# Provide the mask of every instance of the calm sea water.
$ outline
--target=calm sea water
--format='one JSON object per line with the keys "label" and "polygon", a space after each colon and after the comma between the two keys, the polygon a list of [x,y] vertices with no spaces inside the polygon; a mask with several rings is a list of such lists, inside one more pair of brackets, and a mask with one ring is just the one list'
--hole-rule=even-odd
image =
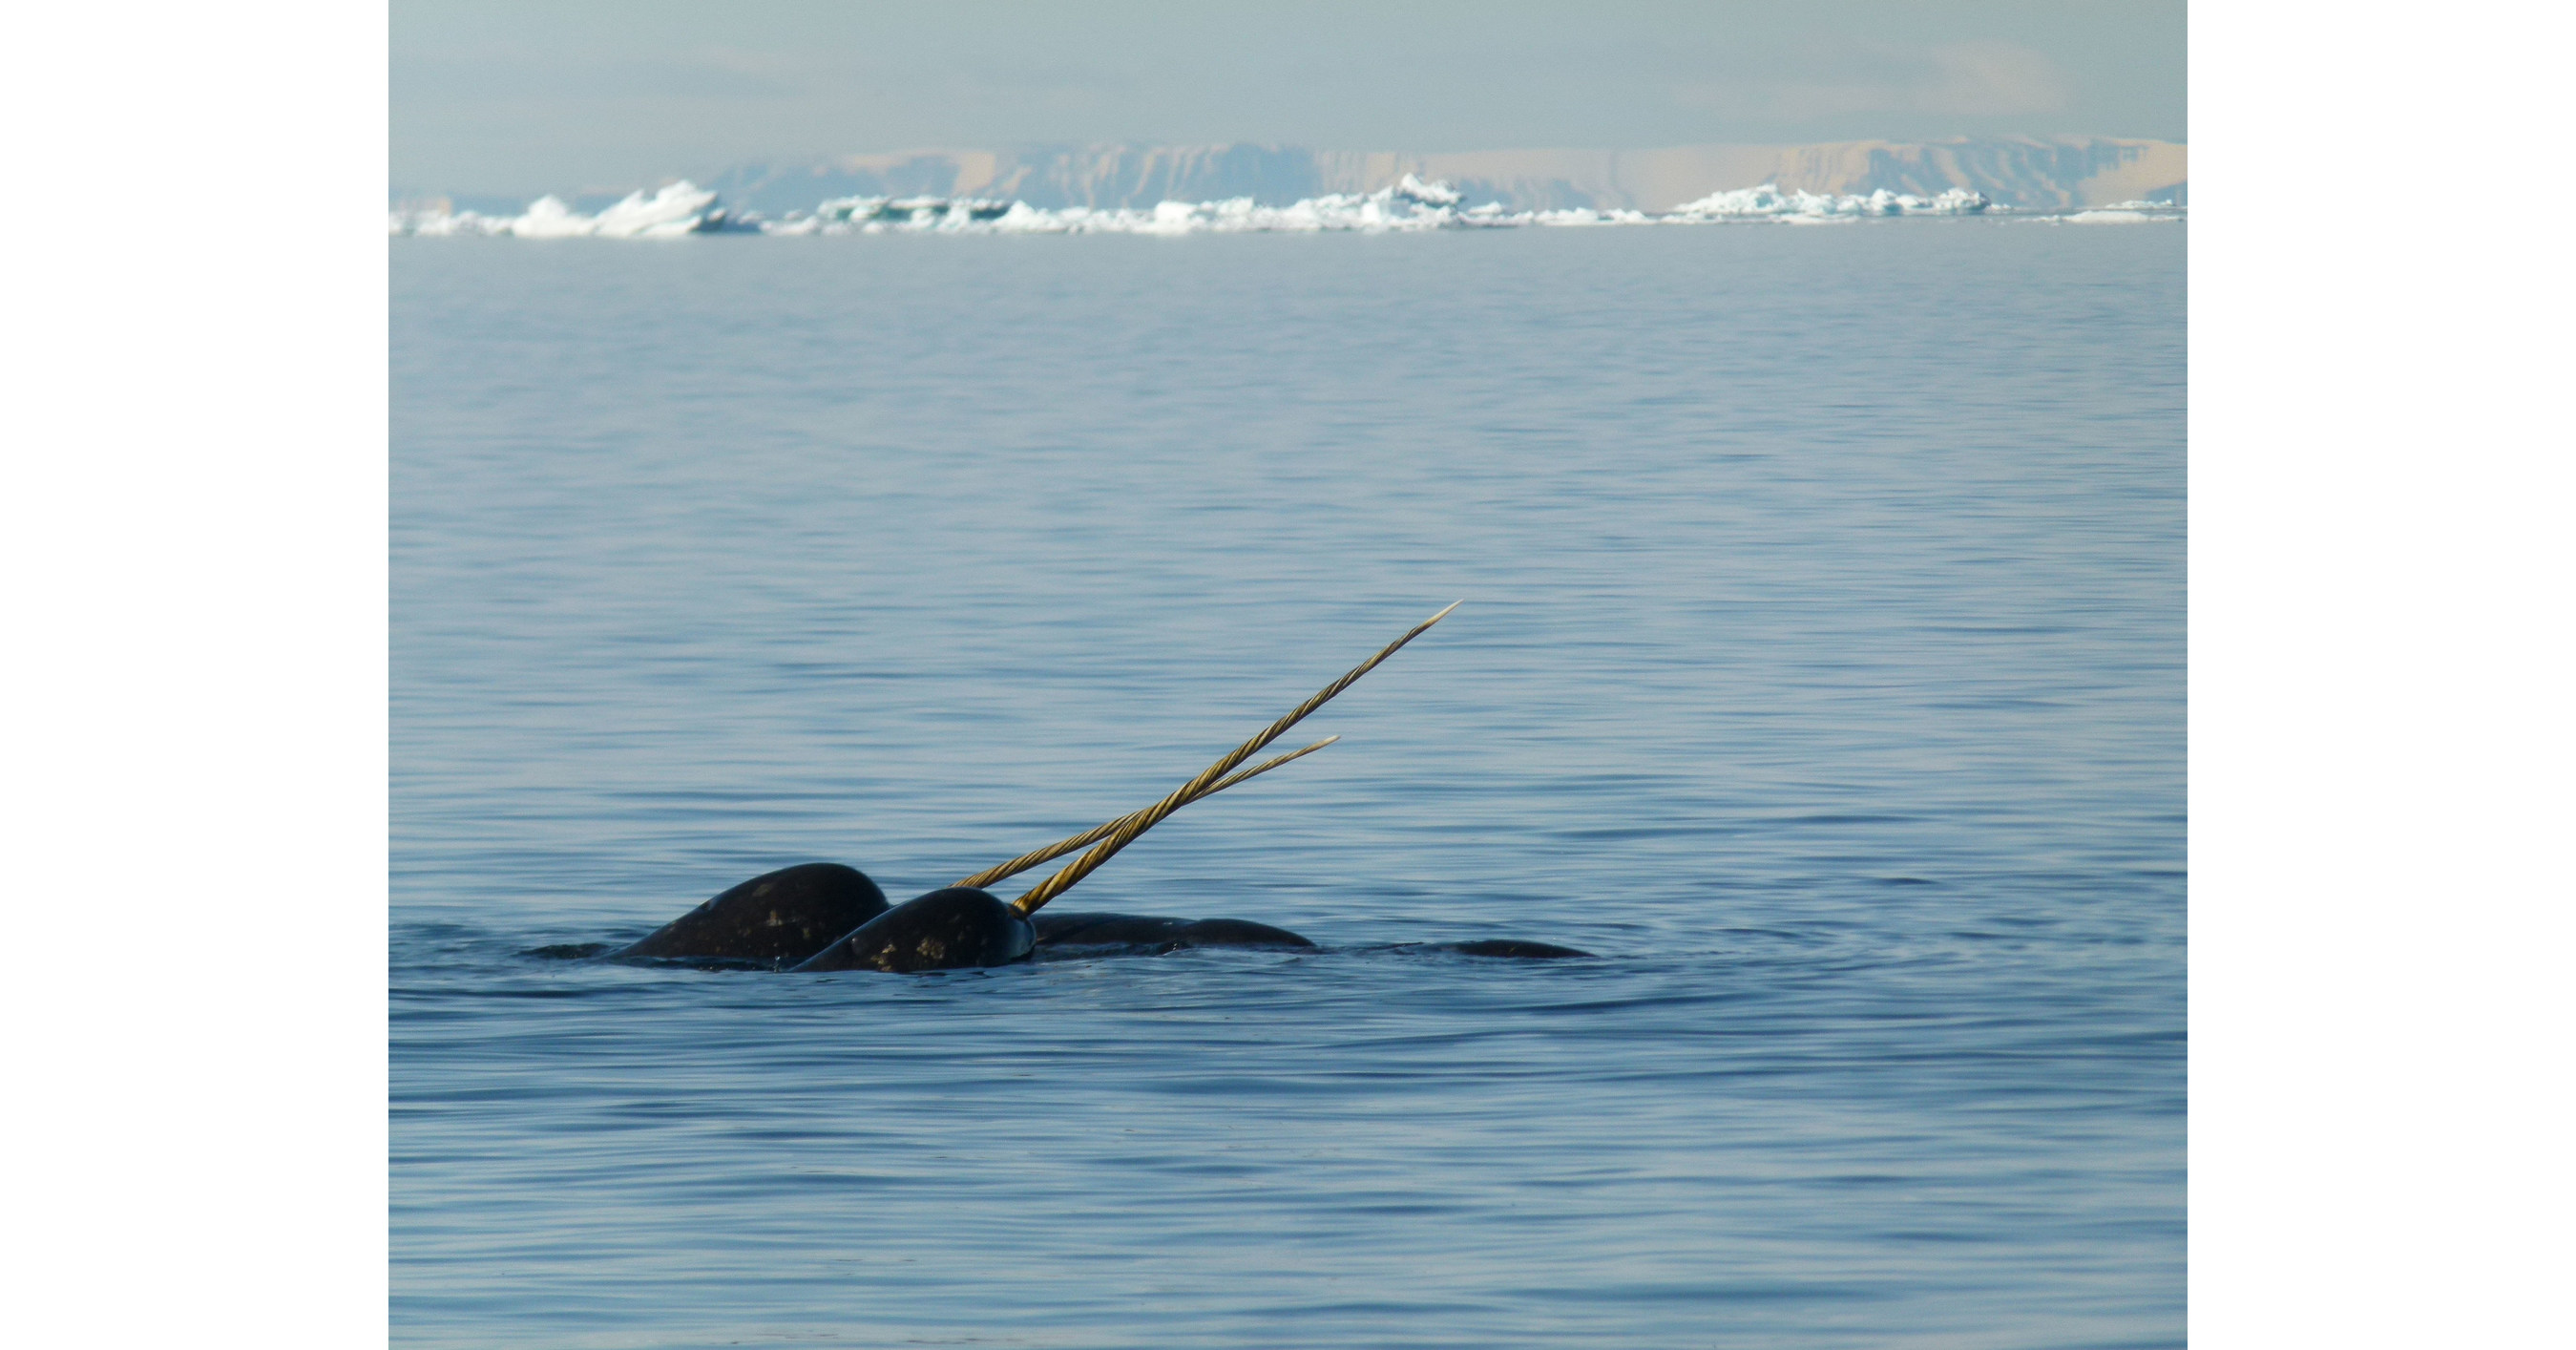
{"label": "calm sea water", "polygon": [[[691,239],[664,244],[398,239],[393,246],[392,1334],[417,1346],[2143,1346],[2181,1343],[2184,1306],[2184,228],[1963,221],[1378,237]],[[859,865],[898,899],[1149,802],[1432,610],[1462,608],[1288,738],[1341,744],[1173,818],[1058,903],[1068,908],[1259,919],[1311,936],[1319,953],[1186,952],[928,977],[686,972],[531,959],[539,944],[632,938],[752,873],[816,858]],[[1528,964],[1388,950],[1389,944],[1497,935],[1585,947],[1601,960]]]}

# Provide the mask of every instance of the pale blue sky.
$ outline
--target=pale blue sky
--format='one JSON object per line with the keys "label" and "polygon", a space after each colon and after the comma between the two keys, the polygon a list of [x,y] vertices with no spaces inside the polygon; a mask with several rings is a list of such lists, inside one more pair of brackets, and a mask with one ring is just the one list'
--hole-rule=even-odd
{"label": "pale blue sky", "polygon": [[1074,4],[740,0],[728,5],[589,0],[394,0],[392,7],[392,174],[398,190],[509,193],[615,188],[752,161],[899,149],[1112,141],[1189,144],[1244,140],[1343,149],[1455,150],[2070,133],[2184,139],[2184,7],[2180,0],[1815,0],[1811,3],[1585,3],[1293,0],[1240,4],[1138,0]]}

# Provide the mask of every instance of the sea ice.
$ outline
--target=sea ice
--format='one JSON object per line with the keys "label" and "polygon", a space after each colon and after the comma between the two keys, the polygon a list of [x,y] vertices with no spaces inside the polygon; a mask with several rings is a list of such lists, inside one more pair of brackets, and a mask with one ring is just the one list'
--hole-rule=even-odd
{"label": "sea ice", "polygon": [[[1881,189],[1865,195],[1782,190],[1775,183],[1716,192],[1661,213],[1590,207],[1513,211],[1494,201],[1466,209],[1455,186],[1407,173],[1394,185],[1367,194],[1327,194],[1280,206],[1264,206],[1247,197],[1205,202],[1165,201],[1147,208],[1036,207],[1024,202],[977,198],[855,196],[829,199],[775,221],[727,210],[714,192],[681,180],[648,194],[637,192],[589,217],[554,196],[541,197],[516,216],[496,217],[437,209],[393,211],[388,232],[428,237],[471,234],[540,238],[659,238],[698,233],[751,232],[785,236],[897,233],[985,234],[1090,233],[1161,235],[1284,232],[1409,232],[1447,229],[1757,222],[1812,224],[1898,216],[1964,216],[2004,211],[1978,192],[1955,188],[1927,197]],[[2034,218],[2081,223],[2181,219],[2182,208],[2144,201]]]}

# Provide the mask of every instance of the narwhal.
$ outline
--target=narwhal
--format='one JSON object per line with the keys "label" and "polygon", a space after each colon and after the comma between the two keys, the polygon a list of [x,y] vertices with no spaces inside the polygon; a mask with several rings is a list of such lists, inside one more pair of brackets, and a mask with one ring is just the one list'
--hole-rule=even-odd
{"label": "narwhal", "polygon": [[[1413,628],[1154,804],[895,906],[865,874],[835,863],[809,863],[768,873],[735,886],[630,946],[610,954],[614,958],[676,958],[698,961],[748,962],[806,972],[865,970],[904,973],[999,966],[1029,959],[1042,942],[1067,947],[1257,946],[1310,949],[1315,944],[1292,932],[1240,919],[1194,920],[1102,914],[1057,914],[1038,921],[1038,911],[1180,808],[1335,743],[1335,736],[1244,770],[1246,761],[1457,608],[1455,602]],[[1013,901],[1005,902],[984,887],[1086,846],[1090,851]],[[1539,943],[1488,941],[1430,945],[1471,955],[1535,957],[1582,956],[1586,953]]]}
{"label": "narwhal", "polygon": [[[891,908],[882,890],[864,873],[840,863],[814,862],[781,869],[743,881],[628,946],[606,953],[610,958],[753,963],[783,968],[802,962]],[[1267,937],[1285,946],[1312,945],[1294,934],[1259,924],[1241,924],[1242,932],[1205,925],[1186,933],[1154,931],[1145,926],[1185,922],[1106,915],[1057,914],[1039,924],[1041,943],[1079,933],[1078,945],[1132,945],[1198,938],[1202,946],[1222,934],[1242,939]],[[959,881],[958,886],[988,886],[1107,837],[1129,818],[1123,817]],[[1337,742],[1329,738],[1227,776],[1201,796],[1210,796]],[[1241,921],[1214,920],[1202,925],[1237,924]]]}

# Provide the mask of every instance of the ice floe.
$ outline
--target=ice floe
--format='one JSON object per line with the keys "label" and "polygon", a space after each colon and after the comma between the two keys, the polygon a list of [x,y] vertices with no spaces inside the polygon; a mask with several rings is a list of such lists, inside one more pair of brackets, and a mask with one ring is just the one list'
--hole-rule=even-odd
{"label": "ice floe", "polygon": [[[685,181],[631,195],[591,216],[578,213],[557,197],[542,197],[517,216],[496,216],[434,208],[393,211],[389,233],[416,236],[482,235],[528,238],[663,238],[721,232],[802,235],[909,233],[956,234],[1111,234],[1168,235],[1292,232],[1404,232],[1498,228],[1711,224],[1744,222],[1831,223],[1883,217],[1966,216],[2007,212],[1979,193],[1956,188],[1927,197],[1880,190],[1864,196],[1783,190],[1775,184],[1717,192],[1663,212],[1585,208],[1514,211],[1494,202],[1467,208],[1453,185],[1409,174],[1375,193],[1328,194],[1281,206],[1261,205],[1249,197],[1207,202],[1165,201],[1151,208],[1039,208],[1020,201],[940,196],[834,198],[775,220],[721,206],[716,193]],[[2029,218],[2082,223],[2180,219],[2184,210],[2168,204],[2126,202],[2106,207]]]}
{"label": "ice floe", "polygon": [[2045,218],[2053,222],[2076,224],[2116,224],[2184,220],[2188,209],[2178,204],[2143,201],[2127,201],[2102,207],[2085,209]]}

